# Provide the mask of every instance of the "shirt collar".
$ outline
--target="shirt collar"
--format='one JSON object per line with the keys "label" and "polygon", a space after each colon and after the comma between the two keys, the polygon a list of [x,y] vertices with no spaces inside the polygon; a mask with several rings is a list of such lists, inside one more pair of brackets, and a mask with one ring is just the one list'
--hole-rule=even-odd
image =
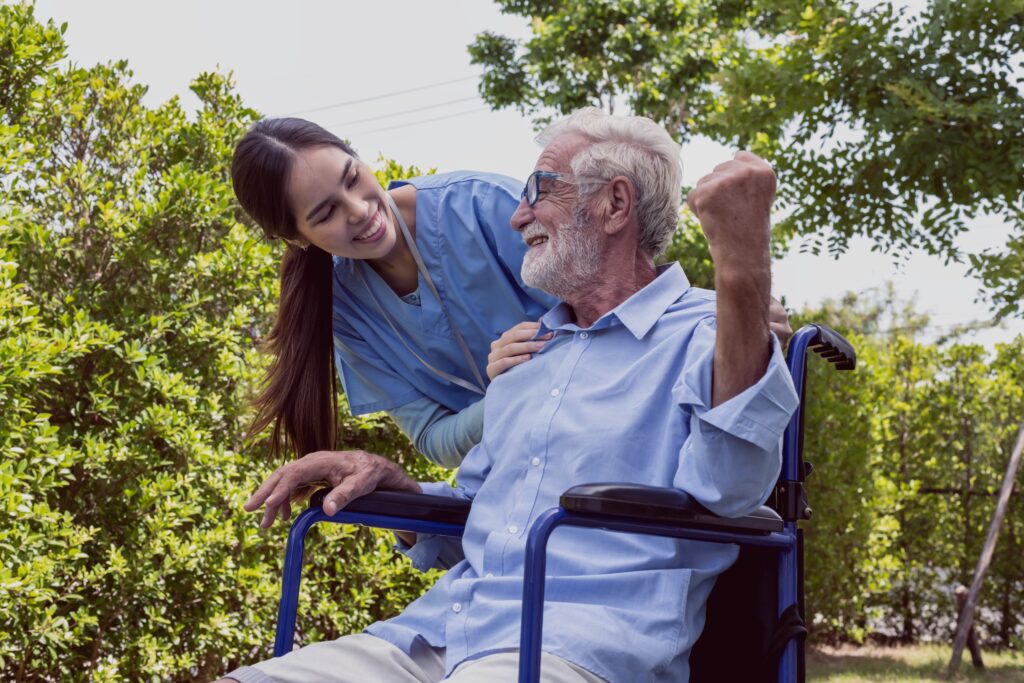
{"label": "shirt collar", "polygon": [[[677,262],[656,267],[656,278],[596,321],[589,329],[601,329],[620,321],[637,339],[642,339],[650,330],[667,309],[689,289],[690,284],[681,267]],[[561,302],[541,317],[541,326],[536,336],[541,336],[550,331],[563,330],[571,331],[581,329],[573,322],[574,316],[568,304]]]}

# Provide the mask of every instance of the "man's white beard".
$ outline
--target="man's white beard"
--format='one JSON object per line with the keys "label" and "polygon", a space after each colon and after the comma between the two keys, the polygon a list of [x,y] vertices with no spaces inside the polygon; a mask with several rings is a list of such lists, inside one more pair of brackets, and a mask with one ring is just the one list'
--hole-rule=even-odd
{"label": "man's white beard", "polygon": [[590,234],[591,229],[588,213],[584,207],[578,206],[573,212],[572,222],[559,227],[556,236],[552,236],[544,246],[531,248],[525,255],[521,272],[524,283],[564,300],[576,292],[590,284],[600,268],[600,251],[597,243]]}

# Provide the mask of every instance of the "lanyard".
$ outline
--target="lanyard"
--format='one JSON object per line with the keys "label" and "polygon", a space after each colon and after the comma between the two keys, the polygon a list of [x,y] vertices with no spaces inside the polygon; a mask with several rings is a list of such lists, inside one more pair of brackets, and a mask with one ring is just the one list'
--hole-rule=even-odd
{"label": "lanyard", "polygon": [[417,246],[398,208],[390,194],[385,192],[387,202],[397,221],[419,271],[431,292],[438,301],[456,340],[477,383],[475,384],[451,374],[434,366],[414,350],[403,334],[399,331],[378,300],[363,276],[359,266],[355,269],[379,312],[397,337],[411,354],[432,372],[451,383],[478,394],[485,395],[486,386],[467,345],[455,324],[422,259]]}

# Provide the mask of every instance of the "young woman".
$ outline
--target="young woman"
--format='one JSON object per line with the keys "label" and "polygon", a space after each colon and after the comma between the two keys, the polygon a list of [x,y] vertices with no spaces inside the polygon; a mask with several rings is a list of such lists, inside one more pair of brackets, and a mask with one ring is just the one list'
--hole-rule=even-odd
{"label": "young woman", "polygon": [[523,285],[520,272],[526,246],[508,222],[520,200],[523,184],[507,177],[482,173],[447,173],[394,182],[385,191],[353,150],[334,134],[304,119],[284,118],[260,120],[236,146],[231,172],[235,193],[243,208],[269,236],[289,242],[281,266],[281,291],[278,317],[266,342],[275,356],[264,392],[258,397],[253,432],[273,424],[272,452],[291,446],[298,455],[335,448],[337,394],[334,376],[336,367],[353,415],[386,410],[426,457],[446,467],[456,467],[482,436],[485,379],[529,358],[545,341],[533,339],[539,317],[556,302],[550,295]]}

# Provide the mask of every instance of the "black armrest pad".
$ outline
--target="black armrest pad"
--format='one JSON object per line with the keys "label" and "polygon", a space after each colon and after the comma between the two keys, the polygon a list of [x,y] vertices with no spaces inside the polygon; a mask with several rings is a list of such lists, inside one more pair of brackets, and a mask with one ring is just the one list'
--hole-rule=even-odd
{"label": "black armrest pad", "polygon": [[[344,510],[368,514],[378,514],[456,524],[465,524],[471,505],[470,501],[462,500],[441,496],[396,491],[378,490],[351,501]],[[313,494],[310,500],[310,507],[321,507],[328,489],[322,489]]]}
{"label": "black armrest pad", "polygon": [[682,490],[633,484],[609,483],[596,483],[575,486],[565,492],[560,499],[561,505],[567,510],[582,514],[605,515],[651,522],[676,523],[689,528],[699,528],[748,533],[760,533],[781,532],[784,527],[782,519],[771,507],[763,506],[750,515],[738,518],[719,517],[702,506],[691,496]]}

